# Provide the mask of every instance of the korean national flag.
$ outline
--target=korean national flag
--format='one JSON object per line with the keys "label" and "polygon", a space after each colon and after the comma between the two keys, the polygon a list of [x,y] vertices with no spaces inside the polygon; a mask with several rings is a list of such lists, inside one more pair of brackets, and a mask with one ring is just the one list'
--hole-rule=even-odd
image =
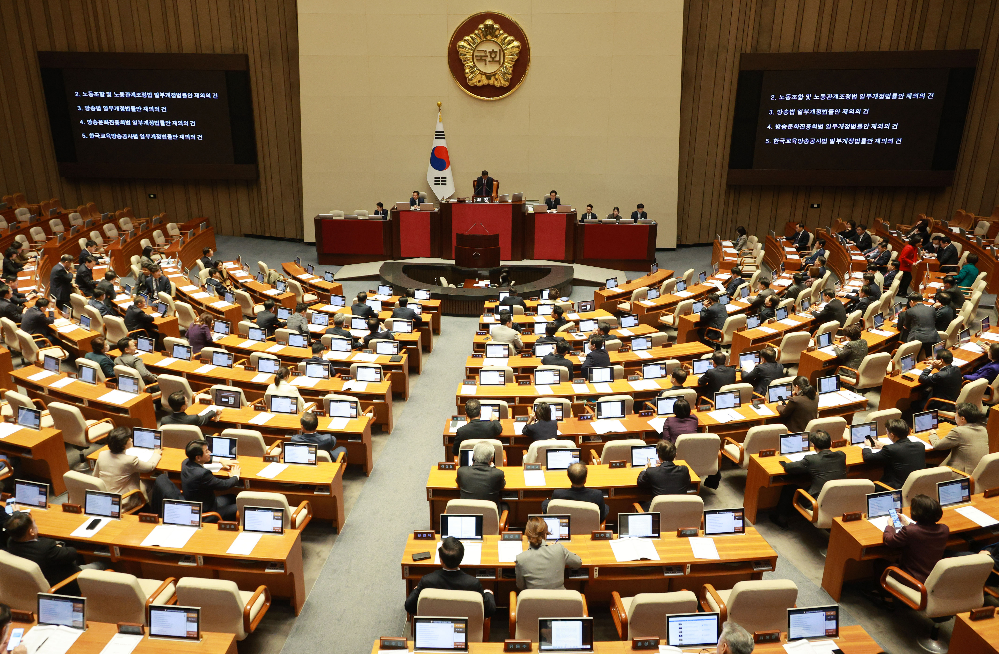
{"label": "korean national flag", "polygon": [[434,135],[427,173],[427,181],[439,201],[454,195],[455,191],[452,169],[445,139],[445,134],[440,113],[439,113]]}

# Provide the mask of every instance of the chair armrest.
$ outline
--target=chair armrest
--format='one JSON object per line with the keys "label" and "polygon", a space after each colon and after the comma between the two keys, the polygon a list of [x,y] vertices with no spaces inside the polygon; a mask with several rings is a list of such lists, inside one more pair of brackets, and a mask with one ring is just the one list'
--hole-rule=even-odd
{"label": "chair armrest", "polygon": [[701,607],[704,612],[713,612],[706,598],[711,597],[719,608],[720,621],[724,621],[727,616],[727,607],[717,592],[712,584],[704,584],[702,588],[702,596],[699,601]]}
{"label": "chair armrest", "polygon": [[[745,456],[745,452],[743,446],[743,444],[736,441],[732,438],[727,436],[725,437],[723,443],[723,447],[727,442],[736,446],[739,450],[740,454],[739,458],[738,463],[742,464]],[[721,448],[720,450],[720,456],[721,454]]]}
{"label": "chair armrest", "polygon": [[63,580],[49,589],[46,593],[52,594],[63,588],[63,587],[76,580],[80,573],[81,572],[77,572]]}
{"label": "chair armrest", "polygon": [[499,532],[502,533],[507,530],[508,514],[508,510],[503,510],[499,517]]}
{"label": "chair armrest", "polygon": [[483,642],[489,642],[489,637],[491,629],[491,618],[484,618],[483,627]]}
{"label": "chair armrest", "polygon": [[[125,500],[131,496],[142,493],[141,489],[137,489],[124,494],[121,499],[124,504],[124,500]],[[130,515],[136,512],[144,506],[141,504],[132,509],[124,511],[125,515]]]}
{"label": "chair armrest", "polygon": [[583,607],[582,608],[582,617],[588,617],[589,615],[587,603],[585,595],[581,594],[581,598]]}
{"label": "chair armrest", "polygon": [[633,506],[636,512],[643,513],[645,512],[640,504],[635,502],[634,501]]}
{"label": "chair armrest", "polygon": [[620,640],[626,640],[628,633],[628,619],[620,594],[616,591],[612,591],[612,600],[610,608],[611,614],[613,620]]}
{"label": "chair armrest", "polygon": [[202,514],[202,523],[205,523],[205,519],[209,517],[215,517],[219,521],[223,520],[222,519],[220,514],[216,512],[207,512]]}
{"label": "chair armrest", "polygon": [[[249,634],[255,630],[260,621],[266,613],[271,603],[271,597],[269,589],[264,585],[260,585],[244,607],[243,614],[243,621],[244,631]],[[255,618],[251,621],[250,614],[252,607],[262,594],[264,597],[264,604]]]}
{"label": "chair armrest", "polygon": [[266,447],[265,451],[265,455],[271,455],[276,451],[280,450],[282,445],[282,441],[277,441],[270,446]]}
{"label": "chair armrest", "polygon": [[971,475],[962,471],[956,469],[950,466],[942,466],[947,468],[953,472],[959,478],[963,477],[971,479]]}
{"label": "chair armrest", "polygon": [[[816,499],[800,488],[796,490],[793,500],[796,510],[805,518],[811,522],[815,523],[818,518],[818,505]],[[798,499],[800,496],[806,499],[811,507],[812,515],[810,516],[806,514],[804,509],[799,504]]]}
{"label": "chair armrest", "polygon": [[593,465],[597,465],[601,464],[601,460],[599,456],[597,455],[596,450],[591,450],[591,464]]}
{"label": "chair armrest", "polygon": [[[108,423],[114,430],[115,426],[113,421],[109,418],[103,418],[98,420],[93,424],[87,427],[87,431],[89,432],[90,429],[98,424],[103,423]],[[88,433],[87,438],[88,442],[94,443],[95,442],[99,442],[107,438],[110,432],[93,439],[91,439]]]}
{"label": "chair armrest", "polygon": [[290,515],[290,522],[294,523],[302,512],[306,512],[306,518],[300,527],[294,527],[297,529],[304,530],[311,520],[313,515],[311,509],[311,505],[308,500],[304,500],[299,505]]}
{"label": "chair armrest", "polygon": [[718,333],[718,340],[722,341],[723,335],[723,331],[717,328],[706,327],[705,331],[704,336],[707,340],[714,340],[710,336],[710,332]]}
{"label": "chair armrest", "polygon": [[342,452],[338,456],[336,461],[334,462],[341,464],[346,464],[346,453]]}
{"label": "chair armrest", "polygon": [[874,481],[874,484],[881,487],[886,490],[892,491],[897,490],[880,481]]}
{"label": "chair armrest", "polygon": [[[926,608],[927,602],[927,591],[925,586],[919,581],[901,569],[895,566],[890,566],[883,572],[880,582],[882,587],[909,607],[915,610],[922,610]],[[886,579],[891,575],[898,581],[920,593],[921,597],[919,604],[915,604],[905,597],[897,594],[890,588],[886,586]]]}
{"label": "chair armrest", "polygon": [[510,591],[509,608],[509,637],[513,639],[516,633],[516,610],[517,596],[515,591]]}
{"label": "chair armrest", "polygon": [[853,374],[856,379],[860,379],[859,371],[855,369],[848,366],[838,366],[837,372],[839,376],[842,371],[849,371]]}
{"label": "chair armrest", "polygon": [[[147,610],[160,595],[172,584],[176,584],[177,579],[172,577],[167,577],[160,585],[147,599],[145,606]],[[172,593],[170,601],[174,601],[176,596]]]}

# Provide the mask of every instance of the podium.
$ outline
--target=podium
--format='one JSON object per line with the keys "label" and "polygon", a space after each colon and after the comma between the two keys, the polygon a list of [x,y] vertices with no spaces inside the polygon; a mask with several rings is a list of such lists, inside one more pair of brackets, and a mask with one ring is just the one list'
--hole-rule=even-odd
{"label": "podium", "polygon": [[457,266],[461,267],[479,269],[495,268],[500,266],[501,256],[499,234],[471,234],[455,233],[455,261]]}

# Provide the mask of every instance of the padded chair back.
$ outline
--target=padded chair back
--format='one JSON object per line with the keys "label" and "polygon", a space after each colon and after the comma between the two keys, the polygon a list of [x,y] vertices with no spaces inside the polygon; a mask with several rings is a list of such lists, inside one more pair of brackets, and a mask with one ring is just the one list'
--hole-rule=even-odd
{"label": "padded chair back", "polygon": [[246,429],[226,428],[219,435],[223,437],[237,438],[237,447],[240,456],[263,457],[267,449],[267,446],[260,431]]}
{"label": "padded chair back", "polygon": [[569,371],[566,367],[557,365],[541,365],[536,368],[536,370],[553,370],[558,372],[560,377],[560,382],[567,382],[569,379]]}
{"label": "padded chair back", "polygon": [[182,449],[186,448],[187,444],[193,440],[199,440],[205,437],[200,427],[194,425],[174,424],[169,424],[161,426],[161,444],[163,448],[175,448]]}
{"label": "padded chair back", "polygon": [[134,575],[116,572],[109,570],[102,571],[86,569],[81,571],[77,579],[81,594],[86,600],[86,612],[88,621],[111,623],[123,622],[147,625],[146,605],[147,595]]}
{"label": "padded chair back", "polygon": [[685,271],[681,278],[685,283],[686,286],[690,286],[693,278],[694,272],[694,268]]}
{"label": "padded chair back", "polygon": [[627,639],[642,637],[658,637],[662,639],[667,639],[665,616],[669,615],[687,613],[695,613],[698,609],[697,597],[692,591],[685,590],[665,593],[640,593],[630,598],[622,598],[626,604],[626,614],[628,618],[628,628]]}
{"label": "padded chair back", "polygon": [[70,303],[74,316],[77,317],[84,313],[84,309],[87,305],[87,298],[81,294],[73,292],[70,296]]}
{"label": "padded chair back", "polygon": [[875,492],[874,483],[868,479],[843,479],[826,482],[817,500],[817,509],[818,515],[814,521],[815,525],[820,528],[829,529],[834,518],[841,517],[844,513],[857,512],[866,512],[866,495]]}
{"label": "padded chair back", "polygon": [[119,234],[117,230],[113,224],[108,223],[103,226],[103,230],[105,234],[109,239],[114,240],[119,238]]}
{"label": "padded chair back", "polygon": [[575,441],[571,440],[557,439],[548,439],[532,442],[524,458],[524,463],[545,463],[546,456],[545,452],[549,449],[576,449]]}
{"label": "padded chair back", "polygon": [[484,632],[484,615],[483,598],[478,592],[440,589],[432,588],[426,588],[420,592],[417,607],[417,616],[428,616],[463,617],[468,618],[468,630],[467,634],[468,642],[484,642]]}
{"label": "padded chair back", "polygon": [[487,500],[459,499],[448,500],[445,511],[446,514],[471,515],[483,515],[483,535],[498,535],[500,526],[498,509],[495,502]]}
{"label": "padded chair back", "polygon": [[248,293],[242,290],[235,290],[233,294],[236,301],[245,316],[255,316],[256,314],[253,301]]}
{"label": "padded chair back", "polygon": [[727,317],[724,323],[722,333],[722,344],[727,345],[732,343],[733,335],[738,331],[746,330],[747,318],[746,314],[737,314]]}
{"label": "padded chair back", "polygon": [[991,383],[985,379],[978,379],[970,383],[964,385],[961,389],[956,405],[964,403],[969,403],[975,405],[979,412],[984,412],[983,402],[986,391]]}
{"label": "padded chair back", "polygon": [[244,629],[243,616],[244,602],[236,582],[228,580],[187,577],[178,580],[176,589],[177,605],[201,607],[201,628],[204,631],[236,634],[237,640],[244,640],[247,635]]}
{"label": "padded chair back", "polygon": [[517,595],[515,638],[538,642],[538,622],[540,617],[585,617],[585,606],[583,596],[575,590],[525,589]]}
{"label": "padded chair back", "polygon": [[37,243],[44,243],[47,237],[45,231],[40,227],[36,225],[30,228],[29,232],[33,240]]}
{"label": "padded chair back", "polygon": [[902,487],[903,507],[909,507],[913,498],[917,495],[922,494],[932,498],[937,498],[937,482],[950,480],[955,476],[950,468],[941,466],[912,471],[908,476]]}
{"label": "padded chair back", "polygon": [[247,506],[265,507],[275,509],[281,509],[283,512],[282,520],[284,529],[294,528],[298,528],[298,525],[290,525],[291,508],[285,495],[281,493],[253,491],[242,491],[237,494],[236,500],[237,510],[237,518],[242,526],[243,509]]}
{"label": "padded chair back", "polygon": [[176,223],[171,222],[166,225],[166,229],[168,234],[173,237],[176,237],[181,235],[180,231]]}
{"label": "padded chair back", "polygon": [[857,390],[861,391],[873,388],[878,388],[884,383],[886,372],[891,362],[892,356],[889,352],[879,352],[866,355],[863,359],[858,371],[858,377],[854,385]]}
{"label": "padded chair back", "polygon": [[17,334],[18,326],[10,318],[2,317],[0,320],[0,330],[2,330],[3,342],[9,350],[20,352],[20,345]]}
{"label": "padded chair back", "polygon": [[814,337],[817,341],[822,334],[829,333],[836,335],[840,327],[839,321],[834,320],[823,323],[816,331]]}
{"label": "padded chair back", "polygon": [[179,327],[184,330],[187,330],[197,319],[197,315],[192,306],[186,302],[180,301],[172,301],[173,307],[178,320]]}
{"label": "padded chair back", "polygon": [[867,420],[869,422],[876,422],[876,430],[878,434],[886,434],[886,423],[892,419],[900,419],[902,415],[900,409],[887,409],[869,413]]}
{"label": "padded chair back", "polygon": [[554,515],[565,514],[570,516],[570,535],[590,535],[593,531],[601,530],[600,508],[592,502],[586,502],[570,500],[553,499],[548,503],[546,513]]}
{"label": "padded chair back", "polygon": [[542,397],[535,399],[532,408],[533,412],[538,404],[543,402],[547,404],[551,407],[554,405],[558,405],[562,406],[562,412],[564,419],[570,417],[572,414],[572,405],[569,399],[565,398]]}
{"label": "padded chair back", "polygon": [[661,534],[670,533],[682,528],[701,528],[704,509],[704,500],[698,495],[690,494],[686,495],[662,495],[654,497],[651,503],[649,513],[660,512],[660,522]]}
{"label": "padded chair back", "polygon": [[802,353],[810,345],[811,335],[807,332],[800,332],[788,333],[784,335],[779,346],[780,355],[778,362],[784,365],[797,365]]}
{"label": "padded chair back", "polygon": [[104,318],[96,308],[88,305],[89,306],[84,307],[83,313],[89,317],[91,321],[91,331],[95,332],[99,334],[104,334],[105,330],[105,325]]}
{"label": "padded chair back", "polygon": [[157,381],[161,391],[161,396],[168,397],[171,393],[182,390],[189,405],[193,400],[193,392],[185,378],[173,375],[165,374],[158,374]]}
{"label": "padded chair back", "polygon": [[780,436],[784,434],[788,433],[787,426],[780,424],[773,425],[762,425],[751,427],[748,431],[743,443],[744,457],[741,467],[747,470],[751,455],[756,454],[765,449],[773,449],[780,452]]}
{"label": "padded chair back", "polygon": [[983,457],[975,468],[971,476],[974,484],[974,493],[981,493],[987,490],[994,489],[1000,487],[1000,453],[992,453]]}
{"label": "padded chair back", "polygon": [[96,476],[79,472],[73,470],[69,470],[63,474],[63,479],[66,485],[68,494],[67,501],[72,504],[83,506],[85,505],[86,490],[104,492],[108,491],[106,484],[100,478]]}
{"label": "padded chair back", "polygon": [[845,438],[845,433],[848,427],[846,420],[841,417],[830,417],[826,418],[817,418],[809,421],[806,426],[805,431],[809,433],[816,430],[823,430],[830,434],[831,441],[836,441]]}
{"label": "padded chair back", "polygon": [[81,357],[74,360],[78,368],[85,367],[93,369],[95,371],[96,379],[100,382],[106,381],[107,379],[100,365],[93,361]]}
{"label": "padded chair back", "polygon": [[622,460],[631,463],[631,448],[635,446],[642,447],[647,445],[643,439],[622,439],[618,440],[612,440],[605,443],[601,452],[601,463],[606,464],[610,461]]}
{"label": "padded chair back", "polygon": [[47,407],[53,422],[53,427],[61,431],[64,442],[79,448],[87,448],[91,444],[87,437],[87,424],[80,409],[76,406],[60,402],[50,402]]}
{"label": "padded chair back", "polygon": [[687,388],[685,389],[665,390],[659,394],[659,397],[682,397],[688,402],[691,407],[695,407],[697,399],[697,391],[692,388]]}
{"label": "padded chair back", "polygon": [[125,325],[124,321],[121,317],[110,315],[104,316],[104,322],[106,337],[109,341],[116,343],[121,339],[128,336],[128,331]]}
{"label": "padded chair back", "polygon": [[993,559],[983,551],[974,555],[944,558],[938,561],[924,583],[927,593],[927,606],[923,612],[926,617],[934,618],[954,615],[983,606],[983,588],[994,566]]}
{"label": "padded chair back", "polygon": [[730,592],[726,603],[728,619],[735,622],[751,633],[758,631],[781,630],[787,628],[787,609],[794,608],[797,596],[797,587],[793,581],[786,579],[768,579],[766,580],[751,580],[737,582]]}
{"label": "padded chair back", "polygon": [[11,609],[29,612],[37,612],[37,593],[47,593],[50,587],[37,563],[21,557],[11,554],[0,548],[0,596]]}
{"label": "padded chair back", "polygon": [[463,450],[470,450],[474,449],[475,445],[481,442],[488,443],[494,447],[494,457],[493,459],[494,465],[499,466],[503,465],[504,457],[503,443],[497,439],[472,438],[463,440],[460,444],[460,452]]}
{"label": "padded chair back", "polygon": [[611,338],[605,342],[605,349],[609,352],[617,352],[621,349],[622,344],[621,340],[616,338]]}
{"label": "padded chair back", "polygon": [[719,472],[719,465],[721,438],[714,434],[685,434],[679,436],[676,441],[676,459],[684,461],[699,477],[704,478]]}

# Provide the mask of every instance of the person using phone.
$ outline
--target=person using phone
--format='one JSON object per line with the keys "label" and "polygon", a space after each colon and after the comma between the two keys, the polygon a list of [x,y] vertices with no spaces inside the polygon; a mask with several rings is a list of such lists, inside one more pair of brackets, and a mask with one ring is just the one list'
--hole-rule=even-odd
{"label": "person using phone", "polygon": [[[936,564],[944,555],[950,532],[948,526],[940,523],[943,513],[938,501],[924,494],[920,494],[911,499],[909,523],[898,529],[891,520],[883,532],[883,544],[892,549],[900,551],[900,556],[895,565],[922,583],[925,581]],[[885,560],[878,560],[876,567],[876,578],[880,578],[883,571],[890,563]],[[886,601],[889,596],[879,587],[869,594],[874,598]]]}
{"label": "person using phone", "polygon": [[24,644],[20,642],[26,629],[22,628],[13,629],[11,609],[7,604],[0,603],[0,645],[4,646],[0,651],[4,650],[9,651],[13,654],[27,654],[28,650]]}

